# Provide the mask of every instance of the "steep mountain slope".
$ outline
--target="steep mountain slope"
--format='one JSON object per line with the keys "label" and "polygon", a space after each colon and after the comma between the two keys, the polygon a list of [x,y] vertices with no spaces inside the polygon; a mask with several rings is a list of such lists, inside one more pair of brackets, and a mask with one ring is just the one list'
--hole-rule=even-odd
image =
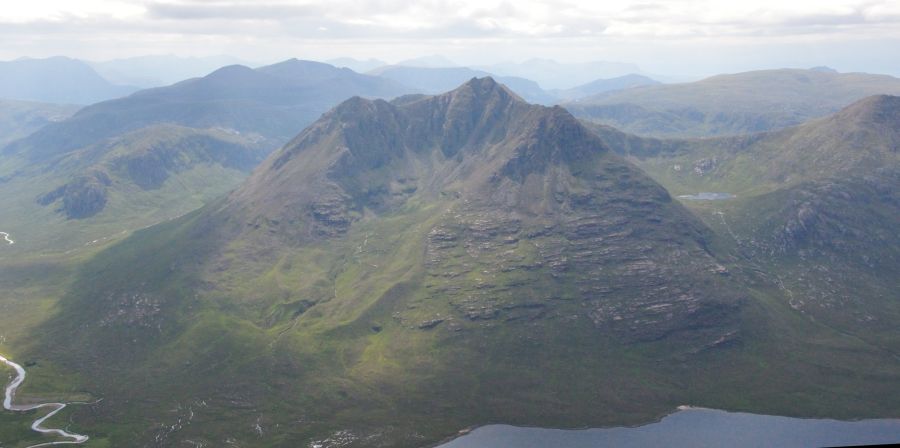
{"label": "steep mountain slope", "polygon": [[60,121],[67,118],[79,110],[79,106],[8,100],[0,100],[0,147],[30,134],[50,123]]}
{"label": "steep mountain slope", "polygon": [[0,191],[5,199],[0,218],[0,228],[18,237],[17,244],[6,249],[0,257],[49,250],[67,250],[101,238],[109,237],[183,214],[226,192],[241,182],[269,151],[258,142],[222,129],[197,129],[171,125],[150,126],[39,162],[16,156],[5,156],[0,167]]}
{"label": "steep mountain slope", "polygon": [[597,96],[566,104],[567,109],[580,118],[610,125],[635,134],[658,136],[686,136],[690,137],[750,133],[777,129],[799,124],[812,118],[825,116],[865,97],[878,94],[900,94],[900,80],[890,76],[859,73],[840,73],[811,70],[784,69],[748,72],[730,75],[720,75],[692,83],[652,86]]}
{"label": "steep mountain slope", "polygon": [[[396,65],[382,67],[372,70],[370,74],[389,79],[416,89],[422,93],[433,94],[450,90],[474,77],[484,77],[493,76],[489,73],[464,67],[420,67]],[[509,76],[507,77],[498,77],[497,80],[529,102],[548,105],[556,103],[558,99],[553,95],[545,91],[536,82],[523,78]]]}
{"label": "steep mountain slope", "polygon": [[202,78],[188,80],[171,86],[140,91],[126,98],[99,103],[85,108],[69,119],[46,127],[27,138],[7,146],[2,152],[23,155],[33,160],[42,160],[153,124],[168,123],[198,128],[223,127],[247,134],[249,138],[264,138],[266,146],[274,149],[339,101],[354,95],[389,97],[407,93],[407,89],[392,82],[315,62],[290,60],[254,70],[243,66],[231,66],[220,69]]}
{"label": "steep mountain slope", "polygon": [[50,318],[30,330],[40,337],[23,346],[22,357],[38,359],[45,368],[80,372],[77,387],[105,400],[72,415],[72,423],[108,445],[239,444],[243,446],[426,446],[467,426],[491,422],[567,427],[644,422],[683,403],[785,414],[859,416],[897,413],[900,363],[877,349],[792,313],[774,282],[719,249],[720,239],[656,184],[560,108],[529,105],[490,79],[474,79],[446,95],[407,97],[392,103],[354,98],[333,109],[265,161],[238,190],[192,214],[139,232],[81,265]]}
{"label": "steep mountain slope", "polygon": [[54,57],[45,59],[22,59],[0,62],[0,98],[51,103],[70,104],[89,104],[127,95],[137,90],[135,87],[114,85],[96,73],[90,66],[83,62],[62,57]]}
{"label": "steep mountain slope", "polygon": [[667,140],[640,138],[601,126],[592,127],[604,140],[632,159],[677,195],[719,191],[736,195],[735,199],[690,204],[722,235],[729,236],[738,254],[778,280],[781,287],[790,292],[786,298],[794,309],[895,352],[900,352],[900,341],[894,323],[900,316],[900,303],[895,292],[900,288],[900,243],[897,231],[900,211],[900,97],[881,95],[863,99],[832,115],[793,128],[742,137],[693,140]]}

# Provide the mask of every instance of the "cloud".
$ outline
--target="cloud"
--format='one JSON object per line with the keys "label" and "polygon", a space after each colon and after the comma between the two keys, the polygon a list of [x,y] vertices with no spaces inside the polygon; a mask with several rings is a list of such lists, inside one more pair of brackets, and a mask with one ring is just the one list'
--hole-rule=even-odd
{"label": "cloud", "polygon": [[151,18],[187,20],[219,19],[236,20],[282,20],[300,17],[315,17],[322,14],[323,10],[319,6],[304,4],[226,1],[185,2],[151,2],[146,5],[147,15]]}
{"label": "cloud", "polygon": [[[138,52],[196,54],[230,53],[249,58],[304,54],[345,55],[394,59],[416,56],[415,52],[468,54],[482,59],[516,57],[555,57],[562,53],[586,60],[614,52],[624,61],[643,53],[651,59],[662,56],[663,49],[701,45],[793,45],[799,42],[847,42],[855,40],[900,41],[900,0],[755,0],[751,2],[726,2],[715,0],[625,0],[614,2],[589,2],[581,0],[116,0],[29,0],[0,8],[0,32],[5,44],[0,50],[0,57],[59,54],[96,58],[132,55]],[[900,59],[896,51],[878,57]]]}
{"label": "cloud", "polygon": [[[238,31],[264,35],[270,31],[261,26],[255,31],[234,24],[263,22],[285,29],[291,26],[309,26],[320,34],[325,27],[331,38],[357,38],[364,35],[373,38],[405,37],[466,39],[486,36],[532,38],[596,36],[643,37],[692,37],[756,35],[828,34],[871,31],[884,32],[872,25],[900,23],[900,7],[890,0],[837,0],[803,1],[761,0],[746,3],[705,0],[672,0],[665,2],[584,2],[568,0],[372,0],[363,2],[348,0],[309,0],[305,2],[274,0],[88,0],[83,8],[71,6],[76,3],[55,0],[38,0],[39,8],[26,4],[0,10],[0,23],[41,23],[50,20],[58,24],[92,22],[97,24],[117,22],[139,27],[151,23],[158,33],[190,33],[182,22],[211,22],[216,24],[218,33],[225,36]],[[115,14],[107,14],[102,11],[119,11]],[[214,31],[209,27],[201,27],[208,32]]]}

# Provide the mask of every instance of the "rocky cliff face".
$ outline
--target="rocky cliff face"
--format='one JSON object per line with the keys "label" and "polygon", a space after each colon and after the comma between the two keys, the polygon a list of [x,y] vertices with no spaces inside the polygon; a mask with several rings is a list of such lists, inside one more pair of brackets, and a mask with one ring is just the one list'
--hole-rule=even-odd
{"label": "rocky cliff face", "polygon": [[[673,201],[665,190],[619,157],[563,109],[529,105],[489,78],[474,79],[451,93],[396,104],[354,98],[330,112],[266,162],[245,185],[229,197],[228,214],[246,222],[248,230],[266,222],[266,236],[301,246],[343,236],[355,225],[399,213],[414,200],[444,204],[424,243],[428,289],[454,306],[453,327],[491,325],[510,319],[562,319],[576,302],[581,316],[592,320],[598,329],[631,340],[654,340],[687,332],[710,342],[735,335],[734,318],[740,295],[712,287],[726,281],[715,258],[705,248],[707,230]],[[436,315],[425,320],[415,312],[396,315],[413,327],[440,320]],[[257,238],[251,229],[230,238]]]}
{"label": "rocky cliff face", "polygon": [[61,206],[59,211],[64,214],[70,219],[82,219],[91,217],[102,211],[107,202],[108,196],[107,188],[111,185],[111,180],[107,172],[94,169],[83,175],[77,177],[70,182],[38,198],[37,202],[41,205],[47,206],[61,199]]}

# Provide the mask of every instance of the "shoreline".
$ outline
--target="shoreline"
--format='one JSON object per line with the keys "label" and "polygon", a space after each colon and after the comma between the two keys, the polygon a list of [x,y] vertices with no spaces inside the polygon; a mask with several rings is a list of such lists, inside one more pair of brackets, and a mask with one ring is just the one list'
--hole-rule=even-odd
{"label": "shoreline", "polygon": [[679,405],[672,410],[659,415],[642,423],[630,425],[596,426],[570,427],[566,428],[521,425],[513,425],[506,423],[488,423],[476,425],[461,429],[457,434],[445,438],[433,444],[427,446],[426,448],[437,448],[452,441],[469,435],[477,429],[490,426],[507,426],[519,429],[539,429],[569,431],[584,431],[614,429],[618,428],[631,429],[660,423],[664,419],[680,412],[701,411],[708,411],[732,414],[745,414],[757,416],[778,417],[802,420],[824,420],[849,423],[883,420],[895,420],[900,421],[900,416],[894,417],[860,417],[845,419],[822,417],[803,417],[783,415],[758,414],[753,412],[718,409],[691,405]]}

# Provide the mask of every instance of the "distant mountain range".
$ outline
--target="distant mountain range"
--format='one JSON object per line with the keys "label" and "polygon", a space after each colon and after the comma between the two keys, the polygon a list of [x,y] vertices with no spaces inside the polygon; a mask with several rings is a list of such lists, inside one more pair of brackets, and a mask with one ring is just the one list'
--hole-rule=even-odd
{"label": "distant mountain range", "polygon": [[228,56],[190,57],[182,57],[171,55],[149,55],[129,58],[91,62],[87,63],[103,77],[113,83],[126,85],[137,86],[143,88],[164,86],[192,78],[204,76],[222,67],[237,64],[248,65],[244,61]]}
{"label": "distant mountain range", "polygon": [[[85,62],[61,57],[37,60],[24,59],[0,64],[0,81],[6,80],[5,86],[17,86],[16,91],[3,92],[0,86],[0,98],[61,103],[90,104],[126,95],[135,91],[139,88],[119,86],[158,87],[205,76],[225,66],[242,65],[236,58],[222,56],[191,58],[168,55],[155,55],[96,62]],[[443,57],[430,56],[402,61],[393,66],[374,59],[361,61],[350,58],[340,58],[329,61],[336,67],[346,67],[359,73],[365,72],[398,82],[406,87],[405,93],[411,91],[432,94],[448,90],[474,77],[497,76],[493,73],[462,67]],[[567,89],[545,90],[536,82],[521,76],[501,76],[497,78],[528,101],[543,104],[549,104],[615,90],[657,83],[643,76],[631,74],[613,79],[591,79],[585,85]],[[557,66],[551,61],[531,61],[521,67],[543,67],[549,70],[554,67],[561,73],[567,70],[578,70],[584,76],[584,67]],[[497,66],[505,71],[510,67]]]}
{"label": "distant mountain range", "polygon": [[579,63],[563,63],[548,59],[531,59],[520,63],[501,63],[473,67],[501,76],[511,76],[529,79],[538,83],[546,89],[567,89],[592,82],[598,79],[616,78],[630,74],[639,74],[643,72],[636,64],[605,61],[595,61]]}
{"label": "distant mountain range", "polygon": [[99,103],[83,109],[69,119],[48,126],[2,150],[8,154],[19,154],[32,159],[57,155],[120,134],[154,124],[169,123],[198,128],[223,127],[269,140],[268,145],[273,148],[285,142],[293,135],[335,104],[353,95],[372,97],[392,97],[409,92],[408,88],[386,79],[356,73],[348,69],[339,69],[330,65],[308,61],[291,60],[256,69],[236,65],[222,68],[204,77],[189,80],[165,87],[143,90],[125,98]]}
{"label": "distant mountain range", "polygon": [[[415,89],[422,93],[433,94],[450,90],[473,78],[491,76],[489,73],[464,67],[445,67],[439,68],[427,67],[397,66],[386,66],[373,70],[369,74],[392,80]],[[511,77],[498,77],[497,79],[527,101],[540,104],[552,104],[557,101],[557,97],[543,90],[537,83],[523,78]]]}
{"label": "distant mountain range", "polygon": [[602,94],[567,103],[565,107],[578,117],[615,127],[633,133],[654,136],[697,136],[743,134],[777,129],[799,124],[807,120],[827,115],[867,96],[879,94],[900,94],[900,80],[891,76],[814,70],[785,69],[757,71],[728,75],[721,75],[690,83],[649,86]]}
{"label": "distant mountain range", "polygon": [[343,58],[338,58],[326,60],[325,62],[338,67],[345,67],[360,73],[364,73],[389,64],[390,63],[377,59],[372,58],[365,60],[359,60],[354,58],[342,57]]}
{"label": "distant mountain range", "polygon": [[63,57],[55,57],[44,59],[29,59],[25,58],[12,61],[0,62],[0,99],[19,100],[52,103],[85,105],[127,95],[136,91],[137,87],[113,84],[101,76],[84,62]]}
{"label": "distant mountain range", "polygon": [[428,55],[419,57],[407,59],[398,62],[394,65],[407,67],[430,68],[445,68],[460,67],[460,65],[453,61],[441,55]]}
{"label": "distant mountain range", "polygon": [[629,89],[637,87],[651,86],[661,84],[660,82],[645,76],[632,73],[625,75],[607,79],[597,79],[582,85],[567,89],[551,90],[549,93],[561,100],[577,100],[611,92]]}

